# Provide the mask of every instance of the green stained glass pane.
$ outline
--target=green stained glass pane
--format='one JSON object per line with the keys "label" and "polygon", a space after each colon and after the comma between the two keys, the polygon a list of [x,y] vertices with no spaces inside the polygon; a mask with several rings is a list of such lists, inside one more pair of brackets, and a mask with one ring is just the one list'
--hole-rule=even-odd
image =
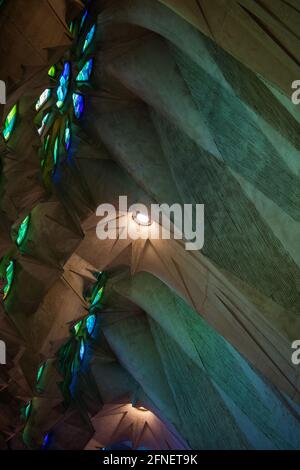
{"label": "green stained glass pane", "polygon": [[44,362],[39,368],[37,373],[36,382],[39,383],[43,374],[46,364]]}
{"label": "green stained glass pane", "polygon": [[52,65],[48,71],[48,76],[52,77],[53,78],[55,77],[56,73],[56,69],[55,65]]}
{"label": "green stained glass pane", "polygon": [[96,29],[96,25],[94,24],[89,31],[86,36],[85,41],[83,47],[83,53],[87,50],[91,43],[94,37]]}
{"label": "green stained glass pane", "polygon": [[79,332],[82,325],[82,320],[80,321],[76,324],[74,326],[74,330],[75,334],[79,334],[77,333]]}
{"label": "green stained glass pane", "polygon": [[90,78],[93,66],[93,59],[89,59],[84,65],[78,74],[76,78],[76,81],[88,81]]}
{"label": "green stained glass pane", "polygon": [[16,122],[17,116],[17,104],[15,104],[7,116],[4,124],[3,135],[4,138],[6,142],[8,141],[11,136],[13,130]]}
{"label": "green stained glass pane", "polygon": [[44,151],[47,152],[48,148],[49,148],[50,136],[51,135],[48,135],[45,140],[44,143]]}
{"label": "green stained glass pane", "polygon": [[72,20],[69,24],[69,29],[72,34],[74,29],[74,24]]}
{"label": "green stained glass pane", "polygon": [[59,137],[56,137],[55,143],[54,144],[53,157],[54,165],[56,165],[58,159],[59,145]]}
{"label": "green stained glass pane", "polygon": [[93,294],[91,301],[91,306],[94,306],[100,302],[102,298],[104,290],[104,289],[103,285],[101,288],[95,290],[95,292]]}
{"label": "green stained glass pane", "polygon": [[36,103],[35,107],[36,111],[39,111],[42,106],[48,101],[51,95],[51,89],[46,89],[40,96]]}
{"label": "green stained glass pane", "polygon": [[32,404],[31,401],[29,401],[26,406],[25,409],[25,415],[26,419],[28,419],[30,415],[31,409]]}
{"label": "green stained glass pane", "polygon": [[16,242],[18,246],[22,246],[21,245],[25,239],[28,231],[30,220],[30,215],[28,215],[23,221],[20,226],[18,231],[18,235],[16,241]]}
{"label": "green stained glass pane", "polygon": [[12,260],[11,259],[6,269],[6,283],[3,290],[3,299],[4,301],[7,297],[9,293],[13,282],[14,274],[14,261]]}

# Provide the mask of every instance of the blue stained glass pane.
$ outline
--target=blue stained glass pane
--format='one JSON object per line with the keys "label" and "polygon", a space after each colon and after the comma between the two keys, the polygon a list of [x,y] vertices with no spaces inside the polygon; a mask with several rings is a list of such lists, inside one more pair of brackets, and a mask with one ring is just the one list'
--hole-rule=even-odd
{"label": "blue stained glass pane", "polygon": [[92,334],[95,327],[96,321],[96,315],[93,314],[89,316],[86,321],[86,327],[89,334],[90,335]]}
{"label": "blue stained glass pane", "polygon": [[47,433],[44,437],[42,445],[42,447],[44,450],[47,446],[49,442],[49,434]]}
{"label": "blue stained glass pane", "polygon": [[67,151],[69,150],[71,142],[71,130],[69,126],[69,125],[68,121],[66,124],[65,131],[65,137],[64,135],[65,141],[65,146]]}
{"label": "blue stained glass pane", "polygon": [[88,14],[88,10],[85,10],[84,14],[83,14],[80,26],[80,30],[81,30],[83,26]]}
{"label": "blue stained glass pane", "polygon": [[88,81],[90,78],[93,66],[93,59],[89,59],[84,65],[78,74],[76,78],[76,81]]}
{"label": "blue stained glass pane", "polygon": [[96,29],[96,25],[94,24],[89,31],[86,36],[85,41],[83,47],[83,52],[87,51],[86,50],[90,45],[94,37]]}
{"label": "blue stained glass pane", "polygon": [[79,354],[80,360],[83,360],[84,355],[85,351],[85,345],[83,340],[82,339],[80,343],[80,347]]}
{"label": "blue stained glass pane", "polygon": [[73,106],[75,115],[78,120],[81,116],[83,112],[84,108],[84,97],[81,95],[77,93],[73,93],[72,99],[73,97]]}
{"label": "blue stained glass pane", "polygon": [[65,61],[63,70],[59,78],[59,84],[56,91],[57,95],[57,102],[56,104],[58,108],[62,107],[65,101],[68,92],[70,79],[70,63]]}

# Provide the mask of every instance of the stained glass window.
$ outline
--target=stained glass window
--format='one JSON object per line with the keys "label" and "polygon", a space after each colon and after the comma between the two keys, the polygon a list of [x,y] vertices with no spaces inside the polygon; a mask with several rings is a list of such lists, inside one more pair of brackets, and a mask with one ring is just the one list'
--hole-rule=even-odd
{"label": "stained glass window", "polygon": [[47,123],[48,119],[50,115],[50,113],[48,113],[43,117],[41,126],[38,130],[39,135],[42,135],[43,132]]}
{"label": "stained glass window", "polygon": [[71,130],[69,125],[69,121],[67,121],[66,123],[65,132],[65,137],[64,135],[65,142],[65,146],[67,151],[69,150],[71,142]]}
{"label": "stained glass window", "polygon": [[26,419],[28,419],[30,415],[32,404],[32,403],[30,400],[25,407],[25,415]]}
{"label": "stained glass window", "polygon": [[51,89],[46,89],[40,96],[37,102],[36,103],[35,107],[36,111],[39,111],[42,106],[48,101],[51,95]]}
{"label": "stained glass window", "polygon": [[73,97],[73,106],[75,115],[78,120],[81,116],[83,112],[84,108],[84,97],[81,95],[77,93],[73,93],[72,99]]}
{"label": "stained glass window", "polygon": [[103,285],[101,288],[97,288],[93,294],[92,297],[91,302],[91,306],[94,306],[100,302],[102,298],[104,290],[104,289]]}
{"label": "stained glass window", "polygon": [[63,70],[59,78],[59,85],[56,92],[57,94],[57,102],[56,104],[59,109],[63,106],[68,92],[70,79],[70,63],[65,61]]}
{"label": "stained glass window", "polygon": [[15,264],[13,260],[10,260],[10,261],[6,269],[6,285],[4,286],[3,293],[3,299],[4,301],[7,297],[11,289],[12,283],[13,283],[14,273]]}
{"label": "stained glass window", "polygon": [[90,78],[93,66],[93,59],[89,59],[84,65],[78,74],[76,78],[76,81],[88,81]]}
{"label": "stained glass window", "polygon": [[47,446],[49,442],[50,438],[49,433],[47,433],[44,437],[42,445],[42,449],[45,449]]}
{"label": "stained glass window", "polygon": [[55,77],[56,73],[56,66],[54,65],[52,65],[48,71],[48,76],[49,76],[53,78]]}
{"label": "stained glass window", "polygon": [[47,152],[49,145],[50,139],[50,135],[47,135],[46,139],[45,137],[44,146],[44,151]]}
{"label": "stained glass window", "polygon": [[96,29],[96,25],[94,24],[89,31],[86,36],[85,41],[83,47],[83,52],[85,52],[90,45],[94,37]]}
{"label": "stained glass window", "polygon": [[82,18],[80,26],[80,30],[81,30],[83,26],[88,14],[88,10],[86,10],[83,15]]}
{"label": "stained glass window", "polygon": [[92,335],[93,331],[95,327],[96,321],[96,315],[92,314],[91,316],[90,314],[86,320],[86,327],[89,334],[90,335]]}
{"label": "stained glass window", "polygon": [[15,104],[7,116],[4,124],[3,135],[4,138],[6,142],[8,141],[11,136],[13,130],[16,122],[17,116],[17,104]]}
{"label": "stained glass window", "polygon": [[80,342],[80,347],[79,354],[80,360],[84,360],[83,359],[85,352],[85,344],[82,338]]}
{"label": "stained glass window", "polygon": [[47,363],[43,363],[39,368],[37,373],[36,382],[39,383],[43,374],[46,364]]}
{"label": "stained glass window", "polygon": [[20,225],[17,236],[16,243],[18,246],[22,246],[21,245],[25,239],[29,228],[30,219],[30,215],[28,215],[23,221]]}
{"label": "stained glass window", "polygon": [[54,165],[56,165],[58,159],[59,147],[59,137],[56,137],[54,145],[53,156]]}
{"label": "stained glass window", "polygon": [[82,320],[80,321],[76,324],[74,326],[74,330],[75,334],[79,334],[78,333],[80,329],[82,324]]}

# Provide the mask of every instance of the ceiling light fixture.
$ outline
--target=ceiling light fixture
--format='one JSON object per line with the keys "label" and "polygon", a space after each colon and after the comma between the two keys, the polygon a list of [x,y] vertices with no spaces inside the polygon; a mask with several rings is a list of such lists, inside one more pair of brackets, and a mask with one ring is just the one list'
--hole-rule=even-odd
{"label": "ceiling light fixture", "polygon": [[140,225],[147,226],[151,225],[151,220],[148,215],[138,211],[132,215],[133,219],[136,223]]}

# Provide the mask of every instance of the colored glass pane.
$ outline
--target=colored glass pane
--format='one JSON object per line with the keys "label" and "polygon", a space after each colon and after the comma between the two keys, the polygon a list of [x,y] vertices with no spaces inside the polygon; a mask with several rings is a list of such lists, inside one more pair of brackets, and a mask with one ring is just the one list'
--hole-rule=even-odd
{"label": "colored glass pane", "polygon": [[39,382],[40,381],[44,371],[46,364],[45,363],[43,364],[39,367],[37,374],[36,381],[38,384]]}
{"label": "colored glass pane", "polygon": [[55,77],[56,73],[56,66],[54,65],[52,65],[48,71],[48,75],[53,78]]}
{"label": "colored glass pane", "polygon": [[38,130],[39,135],[42,135],[43,132],[47,123],[48,119],[50,115],[50,113],[48,113],[43,117],[41,126]]}
{"label": "colored glass pane", "polygon": [[54,145],[53,156],[54,165],[56,165],[58,159],[59,147],[59,137],[56,137]]}
{"label": "colored glass pane", "polygon": [[30,215],[28,215],[23,221],[20,225],[16,241],[17,245],[19,246],[22,244],[26,237],[28,231],[30,220]]}
{"label": "colored glass pane", "polygon": [[90,45],[94,37],[96,29],[96,25],[94,24],[89,31],[86,36],[83,47],[83,52],[85,52]]}
{"label": "colored glass pane", "polygon": [[13,282],[14,274],[14,262],[15,261],[11,260],[8,265],[6,269],[6,285],[4,286],[3,293],[3,299],[4,301],[7,297],[9,293]]}
{"label": "colored glass pane", "polygon": [[67,121],[65,129],[65,137],[64,135],[65,142],[65,146],[67,151],[69,150],[71,142],[71,130],[69,124],[69,122]]}
{"label": "colored glass pane", "polygon": [[36,111],[39,111],[42,106],[48,101],[51,95],[51,91],[50,89],[46,89],[40,96],[36,103],[35,107]]}
{"label": "colored glass pane", "polygon": [[83,359],[85,352],[85,345],[83,339],[82,339],[80,343],[80,347],[79,354],[80,360],[84,360]]}
{"label": "colored glass pane", "polygon": [[86,327],[89,334],[90,335],[92,334],[95,327],[96,321],[96,315],[92,314],[91,316],[90,314],[86,320]]}
{"label": "colored glass pane", "polygon": [[63,70],[59,78],[59,84],[56,91],[57,95],[57,100],[56,104],[59,109],[63,106],[68,92],[70,79],[70,70],[71,70],[69,62],[65,62]]}
{"label": "colored glass pane", "polygon": [[84,108],[84,97],[81,95],[77,93],[73,93],[73,105],[74,113],[77,119],[79,119],[81,116],[83,112]]}
{"label": "colored glass pane", "polygon": [[84,65],[78,74],[76,78],[77,81],[88,81],[90,78],[93,66],[93,59],[89,59]]}
{"label": "colored glass pane", "polygon": [[16,122],[17,116],[17,106],[16,103],[10,111],[5,120],[3,132],[3,136],[6,142],[8,141],[11,136],[13,130]]}

